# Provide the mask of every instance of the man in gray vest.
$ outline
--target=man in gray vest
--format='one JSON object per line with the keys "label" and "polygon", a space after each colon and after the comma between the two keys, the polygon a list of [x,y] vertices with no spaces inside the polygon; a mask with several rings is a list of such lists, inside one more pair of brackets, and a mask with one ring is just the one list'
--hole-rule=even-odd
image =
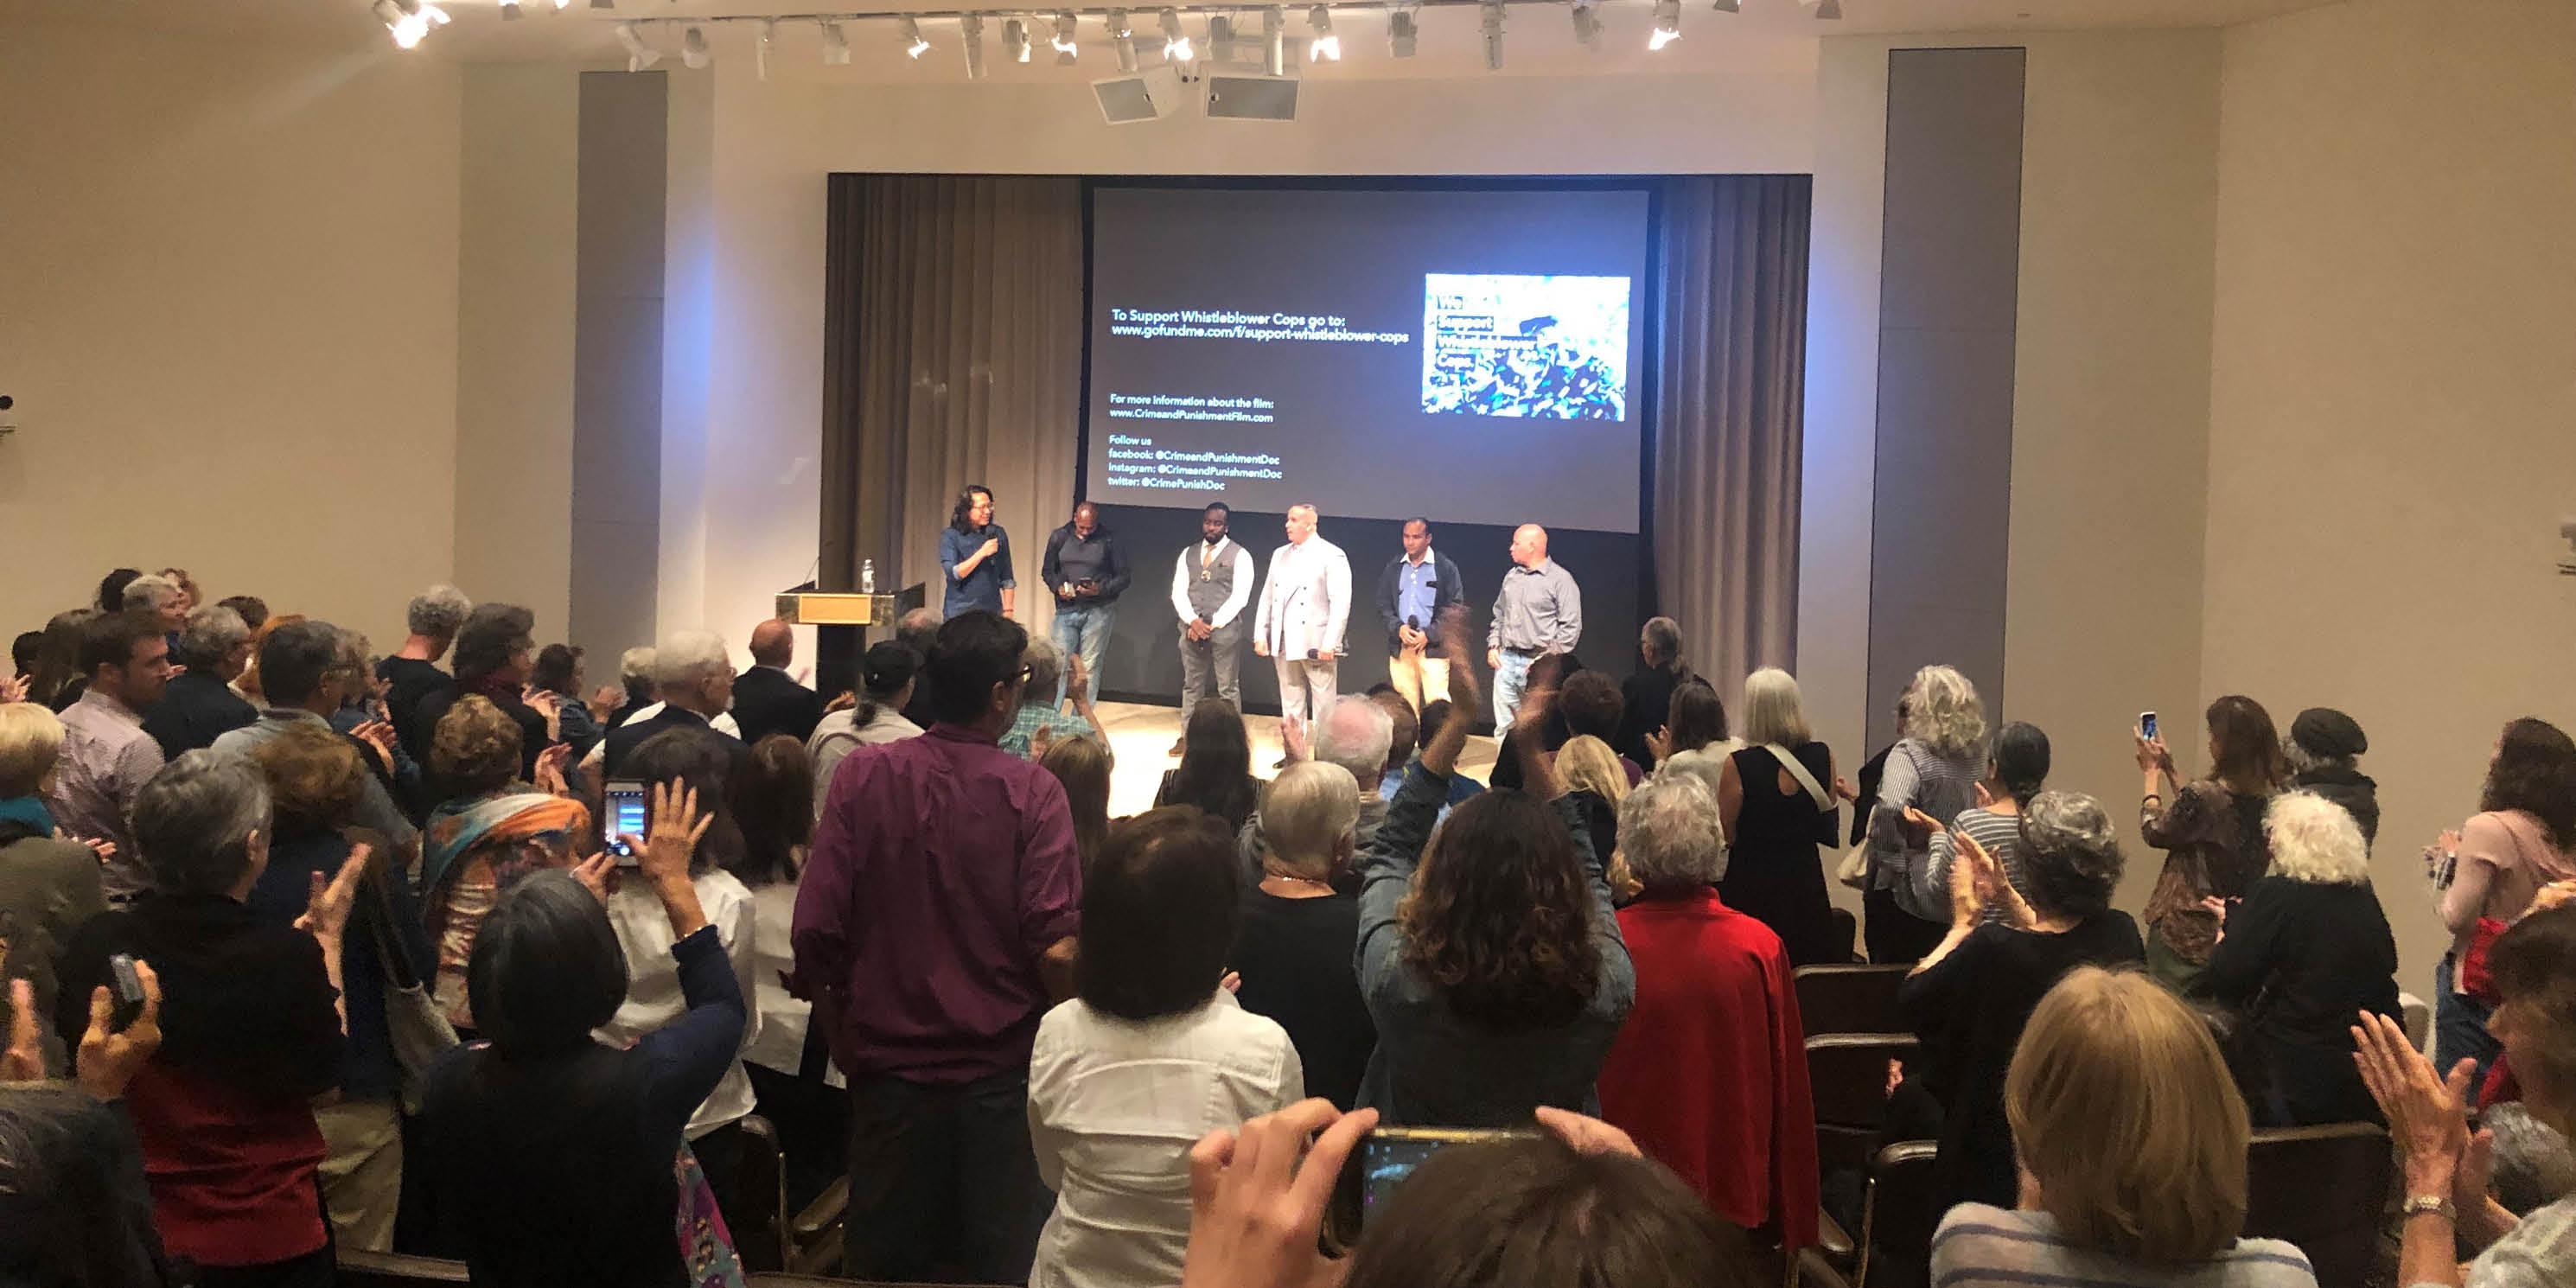
{"label": "man in gray vest", "polygon": [[[1255,584],[1249,553],[1229,537],[1230,508],[1222,502],[1209,505],[1202,515],[1202,541],[1186,548],[1176,561],[1171,600],[1179,619],[1183,683],[1181,706],[1184,719],[1208,695],[1212,670],[1217,695],[1240,711],[1239,658],[1246,631],[1242,618]],[[1184,745],[1177,739],[1169,754],[1180,755]]]}

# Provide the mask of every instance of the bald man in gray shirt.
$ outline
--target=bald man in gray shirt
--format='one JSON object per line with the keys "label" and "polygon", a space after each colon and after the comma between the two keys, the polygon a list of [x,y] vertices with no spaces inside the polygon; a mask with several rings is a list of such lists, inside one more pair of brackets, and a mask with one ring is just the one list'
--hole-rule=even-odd
{"label": "bald man in gray shirt", "polygon": [[1505,574],[1495,603],[1489,635],[1488,663],[1495,670],[1494,713],[1497,729],[1508,728],[1519,705],[1531,664],[1543,655],[1573,652],[1582,634],[1581,591],[1569,573],[1548,558],[1548,533],[1536,524],[1527,524],[1516,529],[1510,548],[1514,568]]}

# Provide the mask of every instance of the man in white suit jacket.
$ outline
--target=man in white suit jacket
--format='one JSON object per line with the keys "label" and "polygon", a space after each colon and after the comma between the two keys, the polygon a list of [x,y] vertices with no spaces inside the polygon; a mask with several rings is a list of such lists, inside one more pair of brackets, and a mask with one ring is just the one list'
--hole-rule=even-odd
{"label": "man in white suit jacket", "polygon": [[1335,680],[1351,598],[1351,575],[1345,552],[1315,534],[1319,515],[1313,505],[1300,504],[1288,510],[1284,529],[1289,542],[1273,552],[1254,627],[1254,652],[1275,661],[1284,717],[1301,721],[1312,731],[1335,703]]}

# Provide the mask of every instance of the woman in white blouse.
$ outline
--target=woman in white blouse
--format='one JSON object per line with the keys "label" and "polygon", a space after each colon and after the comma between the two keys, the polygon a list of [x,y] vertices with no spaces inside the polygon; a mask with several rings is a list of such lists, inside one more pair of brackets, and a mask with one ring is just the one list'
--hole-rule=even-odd
{"label": "woman in white blouse", "polygon": [[1153,810],[1118,826],[1085,877],[1083,950],[1076,965],[1076,997],[1051,1009],[1041,1022],[1031,1059],[1028,1116],[1040,1175],[1058,1196],[1038,1245],[1030,1288],[1152,1288],[1180,1284],[1191,1219],[1189,1151],[1202,1136],[1297,1102],[1304,1097],[1301,1061],[1281,1025],[1241,1009],[1220,982],[1243,896],[1233,837],[1206,814],[1190,806]]}

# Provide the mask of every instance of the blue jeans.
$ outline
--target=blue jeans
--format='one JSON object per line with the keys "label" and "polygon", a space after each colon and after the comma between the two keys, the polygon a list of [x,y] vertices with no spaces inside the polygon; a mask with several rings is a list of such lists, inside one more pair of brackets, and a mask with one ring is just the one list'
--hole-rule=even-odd
{"label": "blue jeans", "polygon": [[2478,1062],[2468,1093],[2468,1102],[2474,1107],[2493,1063],[2501,1052],[2501,1046],[2487,1028],[2492,1009],[2482,1002],[2454,991],[2455,963],[2448,955],[2436,968],[2436,997],[2434,1001],[2434,1059],[2437,1071],[2444,1074],[2461,1059],[2472,1058]]}
{"label": "blue jeans", "polygon": [[[1089,603],[1057,601],[1050,637],[1062,654],[1082,657],[1086,672],[1086,700],[1096,700],[1100,679],[1101,661],[1114,626],[1116,607],[1114,603]],[[1057,699],[1059,706],[1069,690],[1064,678],[1060,678]]]}
{"label": "blue jeans", "polygon": [[1497,738],[1509,728],[1526,689],[1529,670],[1537,657],[1533,655],[1517,654],[1509,650],[1502,650],[1494,678],[1493,709]]}

